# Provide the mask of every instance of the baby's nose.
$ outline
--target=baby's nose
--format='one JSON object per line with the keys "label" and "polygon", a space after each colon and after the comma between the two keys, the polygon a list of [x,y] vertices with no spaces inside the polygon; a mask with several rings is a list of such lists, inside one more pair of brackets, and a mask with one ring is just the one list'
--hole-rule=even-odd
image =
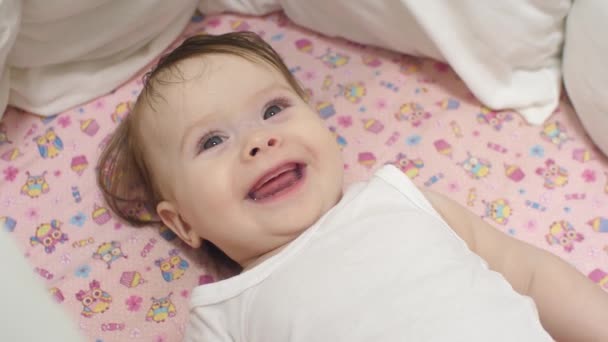
{"label": "baby's nose", "polygon": [[274,134],[258,134],[250,139],[243,152],[245,159],[251,159],[257,156],[261,153],[263,153],[269,150],[280,146],[281,139],[278,135]]}
{"label": "baby's nose", "polygon": [[[272,147],[276,145],[277,141],[277,139],[273,137],[270,137],[266,143],[267,148],[268,147]],[[254,148],[253,146],[249,152],[249,155],[253,157],[260,151],[260,147],[255,146]]]}

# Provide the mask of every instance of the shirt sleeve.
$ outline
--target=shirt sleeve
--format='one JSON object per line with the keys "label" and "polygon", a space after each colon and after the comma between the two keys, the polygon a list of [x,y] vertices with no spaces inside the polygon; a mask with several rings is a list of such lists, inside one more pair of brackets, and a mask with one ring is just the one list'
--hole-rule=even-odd
{"label": "shirt sleeve", "polygon": [[437,218],[441,218],[441,217],[419,189],[409,178],[409,177],[402,172],[394,165],[388,164],[378,171],[375,175],[390,185],[405,197],[415,206],[427,213]]}

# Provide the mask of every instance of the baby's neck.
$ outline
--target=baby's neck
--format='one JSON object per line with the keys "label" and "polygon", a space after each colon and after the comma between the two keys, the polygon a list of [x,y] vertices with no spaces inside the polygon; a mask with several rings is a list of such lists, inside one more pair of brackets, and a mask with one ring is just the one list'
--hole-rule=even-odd
{"label": "baby's neck", "polygon": [[244,272],[251,269],[256,266],[260,264],[272,256],[277,254],[285,248],[291,241],[288,242],[266,253],[251,259],[245,262],[242,262],[241,265],[243,268],[242,272]]}

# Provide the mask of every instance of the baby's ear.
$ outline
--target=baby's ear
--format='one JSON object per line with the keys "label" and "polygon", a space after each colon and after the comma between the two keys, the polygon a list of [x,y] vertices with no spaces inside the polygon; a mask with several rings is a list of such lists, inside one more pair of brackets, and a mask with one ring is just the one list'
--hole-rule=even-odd
{"label": "baby's ear", "polygon": [[192,229],[188,223],[182,218],[177,209],[171,202],[166,201],[162,201],[156,206],[157,213],[165,225],[170,229],[183,241],[193,248],[198,248],[202,245],[202,240],[198,233]]}

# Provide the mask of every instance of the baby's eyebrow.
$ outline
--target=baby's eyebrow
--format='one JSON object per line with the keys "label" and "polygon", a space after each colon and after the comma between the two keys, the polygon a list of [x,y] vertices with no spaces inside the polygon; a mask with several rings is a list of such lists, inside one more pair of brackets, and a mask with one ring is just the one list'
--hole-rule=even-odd
{"label": "baby's eyebrow", "polygon": [[273,83],[252,94],[248,100],[248,104],[254,101],[257,101],[262,97],[268,94],[278,91],[295,93],[295,92],[290,86],[280,83],[273,82]]}

